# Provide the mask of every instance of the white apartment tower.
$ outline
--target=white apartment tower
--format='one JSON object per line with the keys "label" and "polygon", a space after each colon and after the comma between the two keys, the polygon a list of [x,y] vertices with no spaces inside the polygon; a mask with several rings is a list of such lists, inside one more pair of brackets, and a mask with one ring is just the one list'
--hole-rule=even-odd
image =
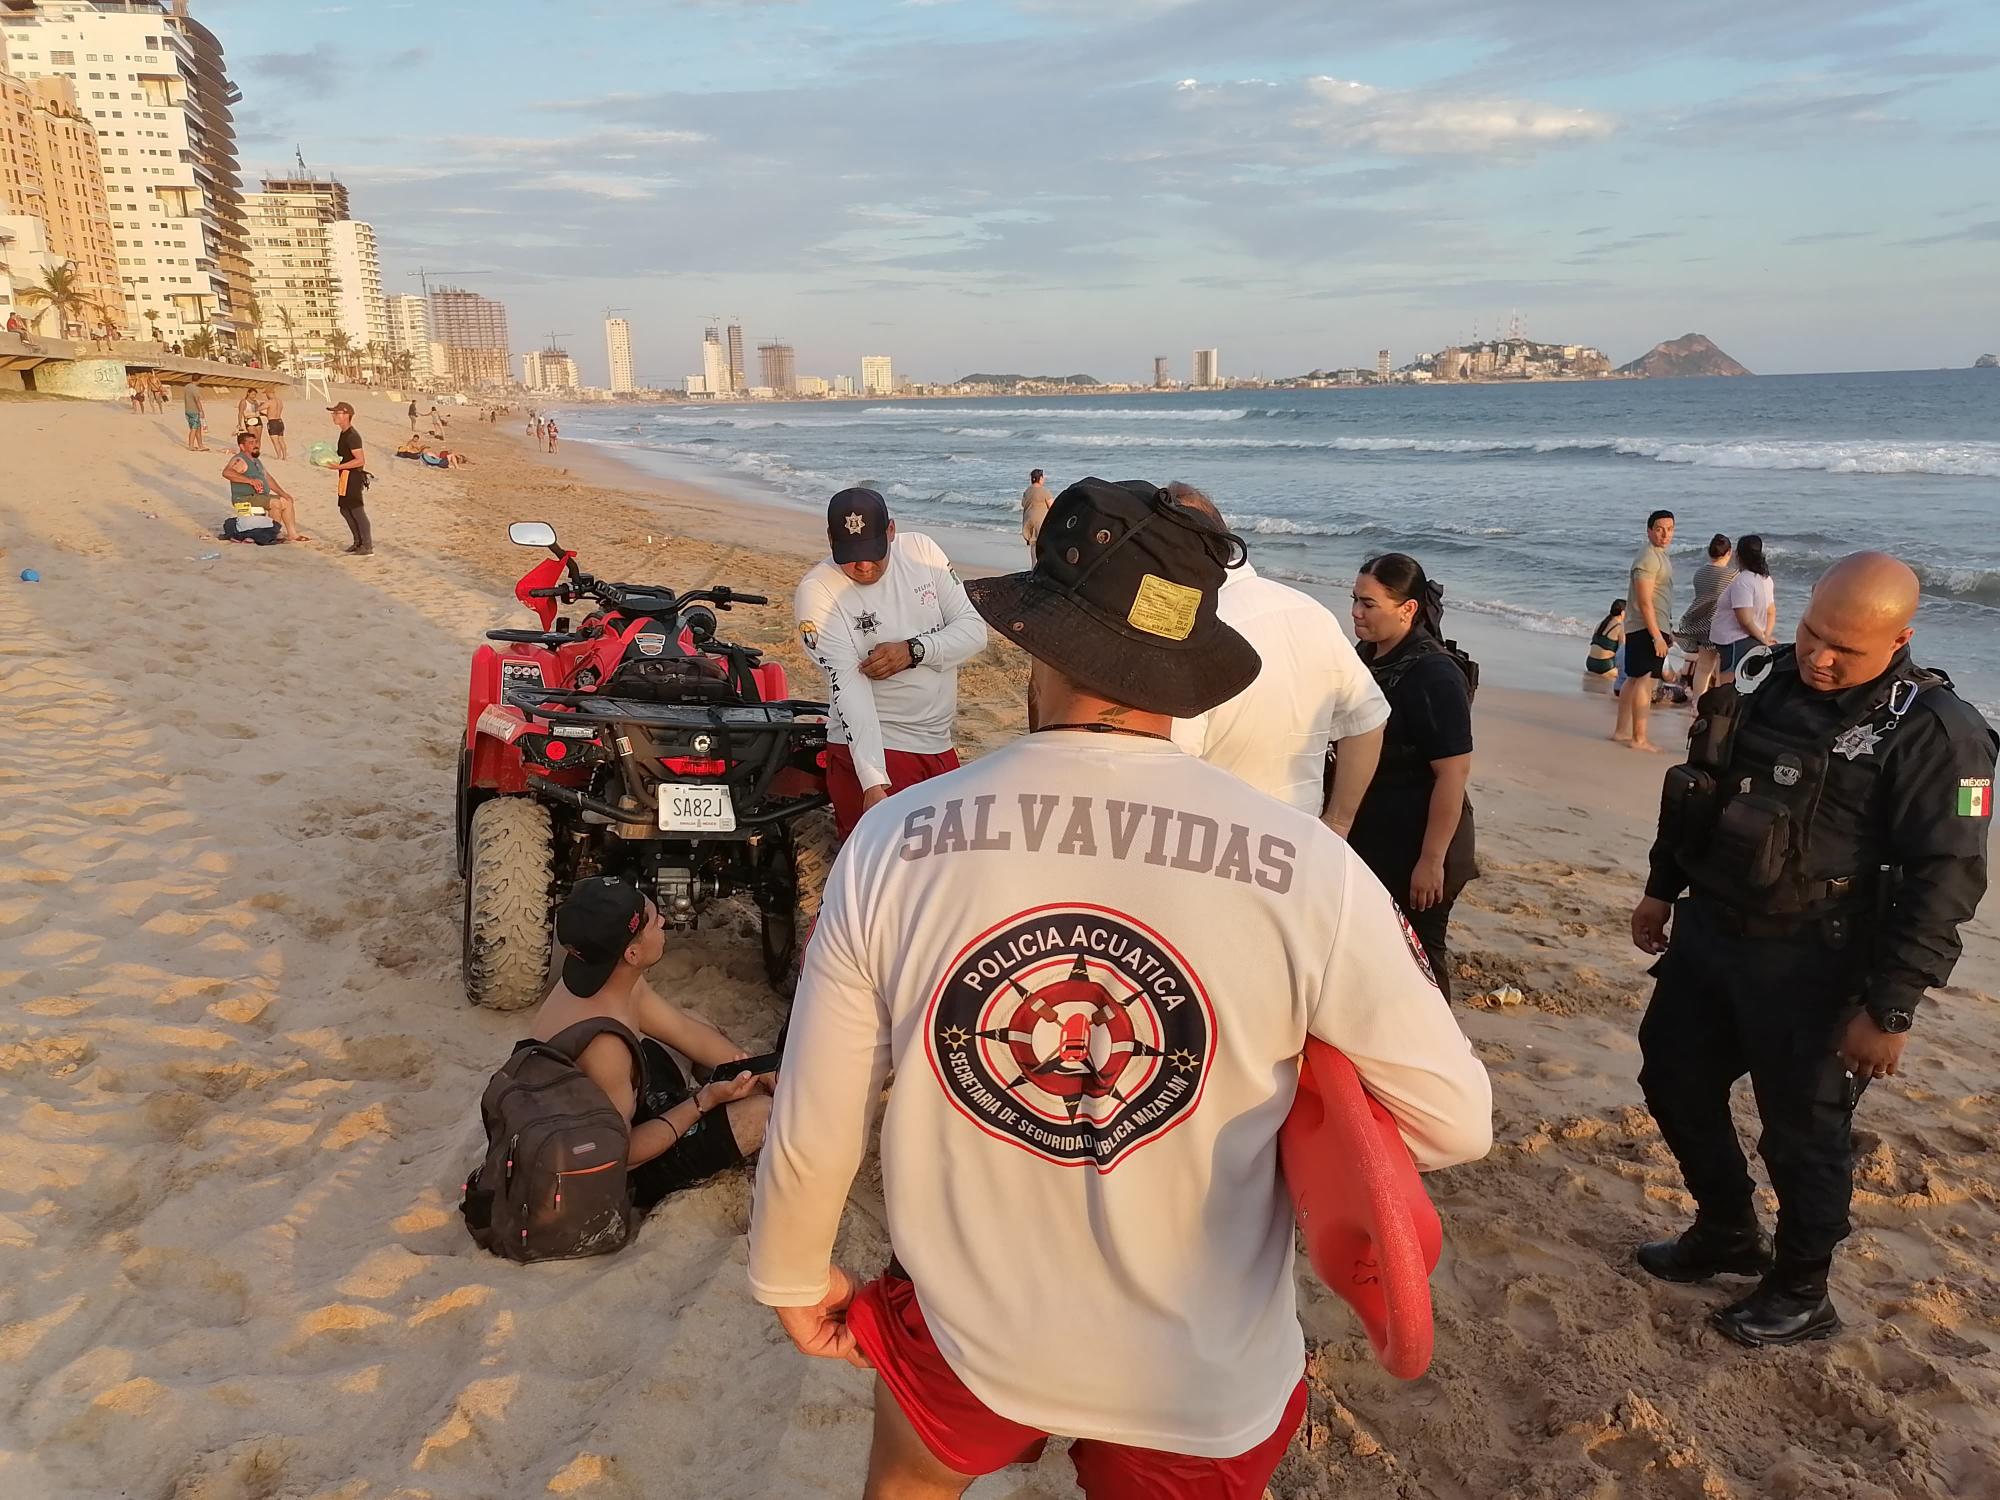
{"label": "white apartment tower", "polygon": [[607,317],[605,321],[609,387],[613,394],[627,394],[635,390],[629,321],[621,317]]}
{"label": "white apartment tower", "polygon": [[709,327],[705,332],[702,348],[703,360],[703,380],[706,393],[712,396],[730,394],[734,388],[730,378],[726,355],[719,328]]}
{"label": "white apartment tower", "polygon": [[391,356],[407,354],[409,358],[410,379],[427,384],[433,377],[432,347],[427,300],[419,294],[399,294],[385,298],[385,313]]}
{"label": "white apartment tower", "polygon": [[148,330],[147,312],[159,312],[158,335],[170,343],[208,329],[220,344],[249,343],[246,301],[252,289],[231,111],[242,96],[224,73],[222,46],[210,30],[187,15],[186,0],[5,0],[0,6],[0,32],[9,71],[26,78],[65,77],[97,134],[128,330]]}
{"label": "white apartment tower", "polygon": [[328,272],[332,287],[336,326],[345,334],[364,368],[379,372],[385,368],[390,347],[387,317],[376,238],[371,224],[343,218],[325,226]]}
{"label": "white apartment tower", "polygon": [[530,391],[575,391],[580,385],[576,363],[562,349],[552,348],[523,354],[523,383]]}
{"label": "white apartment tower", "polygon": [[307,355],[326,356],[340,323],[330,265],[329,226],[348,217],[348,196],[345,186],[332,178],[304,176],[263,179],[261,191],[244,195],[259,324],[263,341],[293,363]]}
{"label": "white apartment tower", "polygon": [[895,391],[891,357],[884,355],[862,356],[860,364],[861,380],[861,390],[864,395],[891,395]]}
{"label": "white apartment tower", "polygon": [[1220,386],[1219,352],[1216,348],[1196,349],[1192,355],[1191,384],[1199,389]]}

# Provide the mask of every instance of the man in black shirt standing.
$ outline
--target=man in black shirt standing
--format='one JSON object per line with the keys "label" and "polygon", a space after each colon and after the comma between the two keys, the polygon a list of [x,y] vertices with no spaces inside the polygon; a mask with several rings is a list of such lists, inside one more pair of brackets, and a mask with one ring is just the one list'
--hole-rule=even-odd
{"label": "man in black shirt standing", "polygon": [[[1735,681],[1702,696],[1686,763],[1668,771],[1646,893],[1631,917],[1635,946],[1658,955],[1657,987],[1639,1032],[1644,1096],[1696,1202],[1696,1222],[1682,1234],[1639,1247],[1639,1265],[1662,1280],[1695,1283],[1719,1274],[1762,1275],[1755,1291],[1711,1315],[1720,1330],[1742,1344],[1778,1345],[1831,1336],[1842,1325],[1826,1290],[1833,1253],[1850,1229],[1853,1112],[1869,1080],[1896,1074],[1924,992],[1947,983],[1985,888],[1997,737],[1943,675],[1916,666],[1908,649],[1920,589],[1914,572],[1887,554],[1862,552],[1837,562],[1820,580],[1798,625],[1796,645],[1751,652]],[[1749,1173],[1730,1113],[1731,1087],[1749,1073],[1763,1130],[1760,1147],[1779,1206],[1775,1246],[1758,1225]]]}
{"label": "man in black shirt standing", "polygon": [[354,538],[351,546],[344,550],[347,555],[372,555],[372,533],[364,506],[365,488],[368,482],[365,448],[361,433],[353,426],[354,408],[344,401],[329,408],[339,429],[336,447],[338,461],[334,466],[337,482],[337,505]]}

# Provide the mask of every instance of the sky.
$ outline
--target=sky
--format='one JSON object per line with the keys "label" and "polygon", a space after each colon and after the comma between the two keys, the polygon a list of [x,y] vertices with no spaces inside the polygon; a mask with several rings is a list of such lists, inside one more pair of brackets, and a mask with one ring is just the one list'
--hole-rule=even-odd
{"label": "sky", "polygon": [[245,179],[293,170],[293,153],[349,185],[354,215],[376,225],[387,290],[419,290],[418,271],[505,301],[517,352],[556,340],[602,383],[606,308],[630,319],[640,382],[667,385],[700,370],[700,330],[712,314],[740,319],[750,339],[792,342],[800,374],[855,374],[861,354],[889,353],[899,375],[945,381],[980,370],[1148,380],[1157,354],[1184,380],[1193,348],[1217,346],[1225,376],[1276,376],[1413,355],[1523,322],[1529,338],[1597,344],[1619,363],[1679,334],[1701,331],[1758,373],[1964,366],[2000,341],[2000,7],[1989,0],[1663,0],[1011,0],[500,0],[474,7],[392,0],[191,0],[224,45],[239,87],[238,147]]}

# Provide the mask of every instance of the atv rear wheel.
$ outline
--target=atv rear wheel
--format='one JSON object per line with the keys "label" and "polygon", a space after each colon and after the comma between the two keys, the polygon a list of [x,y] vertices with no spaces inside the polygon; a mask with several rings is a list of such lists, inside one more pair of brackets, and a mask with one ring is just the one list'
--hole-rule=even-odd
{"label": "atv rear wheel", "polygon": [[524,795],[494,797],[476,807],[470,819],[467,870],[464,884],[463,977],[467,997],[476,1004],[499,1010],[517,1010],[537,1003],[546,996],[552,944],[551,890],[553,869],[551,816],[546,806]]}
{"label": "atv rear wheel", "polygon": [[791,821],[782,840],[773,840],[763,868],[758,898],[762,918],[761,945],[767,979],[788,1000],[796,991],[806,946],[819,915],[825,885],[838,848],[832,811],[818,808]]}

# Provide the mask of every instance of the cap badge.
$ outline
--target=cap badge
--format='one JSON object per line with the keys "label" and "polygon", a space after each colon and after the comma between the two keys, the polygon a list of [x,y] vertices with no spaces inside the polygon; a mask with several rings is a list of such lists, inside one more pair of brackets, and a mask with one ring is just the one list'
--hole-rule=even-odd
{"label": "cap badge", "polygon": [[1200,589],[1170,581],[1157,575],[1148,574],[1143,577],[1128,615],[1128,622],[1139,630],[1168,640],[1185,641],[1192,632],[1202,598]]}
{"label": "cap badge", "polygon": [[858,536],[865,530],[866,521],[860,512],[848,512],[845,518],[845,528],[850,535]]}

